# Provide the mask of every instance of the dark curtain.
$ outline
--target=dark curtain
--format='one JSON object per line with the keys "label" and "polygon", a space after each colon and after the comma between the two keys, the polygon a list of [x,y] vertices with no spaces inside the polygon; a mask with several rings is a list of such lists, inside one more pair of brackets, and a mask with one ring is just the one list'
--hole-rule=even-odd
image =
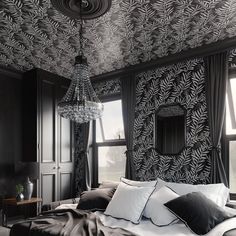
{"label": "dark curtain", "polygon": [[90,170],[89,169],[88,145],[89,136],[90,122],[87,122],[82,124],[83,140],[83,149],[82,153],[84,156],[83,161],[84,159],[85,180],[85,190],[90,190],[91,188]]}
{"label": "dark curtain", "polygon": [[135,169],[133,159],[133,138],[134,122],[135,114],[136,92],[136,82],[134,76],[129,76],[131,77],[126,77],[121,79],[121,83],[122,105],[122,110],[123,114],[124,128],[126,143],[127,148],[126,153],[126,167],[125,174],[126,178],[131,179],[136,179],[135,174]]}
{"label": "dark curtain", "polygon": [[228,52],[223,52],[218,54],[208,56],[204,58],[206,78],[206,95],[207,101],[208,119],[210,131],[211,140],[212,144],[211,157],[211,183],[223,183],[228,187],[228,182],[226,176],[221,156],[220,143],[224,119],[225,109],[225,105],[226,91],[228,79]]}
{"label": "dark curtain", "polygon": [[75,196],[79,196],[82,191],[89,190],[90,188],[90,175],[88,161],[88,147],[89,131],[90,123],[84,123],[82,124],[75,124],[75,143],[76,141],[75,150]]}

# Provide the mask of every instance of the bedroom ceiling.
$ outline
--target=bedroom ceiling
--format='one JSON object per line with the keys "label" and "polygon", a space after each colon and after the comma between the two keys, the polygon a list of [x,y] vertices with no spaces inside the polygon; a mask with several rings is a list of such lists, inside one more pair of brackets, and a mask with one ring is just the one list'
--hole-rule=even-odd
{"label": "bedroom ceiling", "polygon": [[[85,21],[84,27],[85,47],[84,51],[87,56],[92,75],[96,75],[161,57],[228,38],[236,36],[236,0],[113,0],[110,11],[98,19]],[[79,24],[75,20],[71,20],[54,9],[51,4],[50,0],[0,0],[0,65],[5,65],[23,71],[36,67],[67,77],[71,76],[74,59],[78,52],[79,44]]]}

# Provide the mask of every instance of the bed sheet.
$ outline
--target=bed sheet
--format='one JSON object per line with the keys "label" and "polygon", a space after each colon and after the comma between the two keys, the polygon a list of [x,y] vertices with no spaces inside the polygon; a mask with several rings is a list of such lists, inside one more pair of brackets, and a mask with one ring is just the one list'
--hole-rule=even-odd
{"label": "bed sheet", "polygon": [[[159,227],[154,225],[150,220],[146,219],[142,219],[140,223],[141,224],[136,225],[128,221],[120,219],[116,219],[112,217],[108,216],[106,216],[101,212],[96,212],[96,215],[98,215],[105,226],[114,227],[112,228],[119,227],[120,227],[135,233],[140,236],[174,236],[172,235],[179,236],[195,236],[197,235],[190,230],[190,229],[185,226],[185,224],[179,221],[178,223],[171,225],[163,227]],[[224,233],[232,229],[236,229],[236,217],[227,220],[213,228],[208,234],[205,234],[205,236],[220,236],[224,235]],[[231,208],[225,207],[225,210],[235,214],[236,216],[236,210]]]}

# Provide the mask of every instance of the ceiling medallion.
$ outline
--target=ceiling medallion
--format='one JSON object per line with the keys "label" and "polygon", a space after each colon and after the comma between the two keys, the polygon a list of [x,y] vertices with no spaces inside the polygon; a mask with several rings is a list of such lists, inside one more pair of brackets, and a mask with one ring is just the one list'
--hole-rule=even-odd
{"label": "ceiling medallion", "polygon": [[[81,17],[85,20],[92,19],[102,16],[104,14],[110,9],[112,0],[82,0],[82,10],[80,11],[80,0],[51,0],[52,5],[59,11],[63,14],[71,18],[76,19],[81,19]],[[82,13],[81,16],[80,18],[80,13]]]}

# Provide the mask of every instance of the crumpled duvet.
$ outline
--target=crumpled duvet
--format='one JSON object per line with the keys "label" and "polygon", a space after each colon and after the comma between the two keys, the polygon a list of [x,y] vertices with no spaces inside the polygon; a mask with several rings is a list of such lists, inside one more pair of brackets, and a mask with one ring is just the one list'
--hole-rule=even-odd
{"label": "crumpled duvet", "polygon": [[112,228],[104,225],[96,214],[76,209],[61,209],[45,212],[38,216],[39,217],[32,218],[24,222],[13,225],[10,232],[10,236],[73,236],[131,236],[135,236],[135,234],[121,228]]}

